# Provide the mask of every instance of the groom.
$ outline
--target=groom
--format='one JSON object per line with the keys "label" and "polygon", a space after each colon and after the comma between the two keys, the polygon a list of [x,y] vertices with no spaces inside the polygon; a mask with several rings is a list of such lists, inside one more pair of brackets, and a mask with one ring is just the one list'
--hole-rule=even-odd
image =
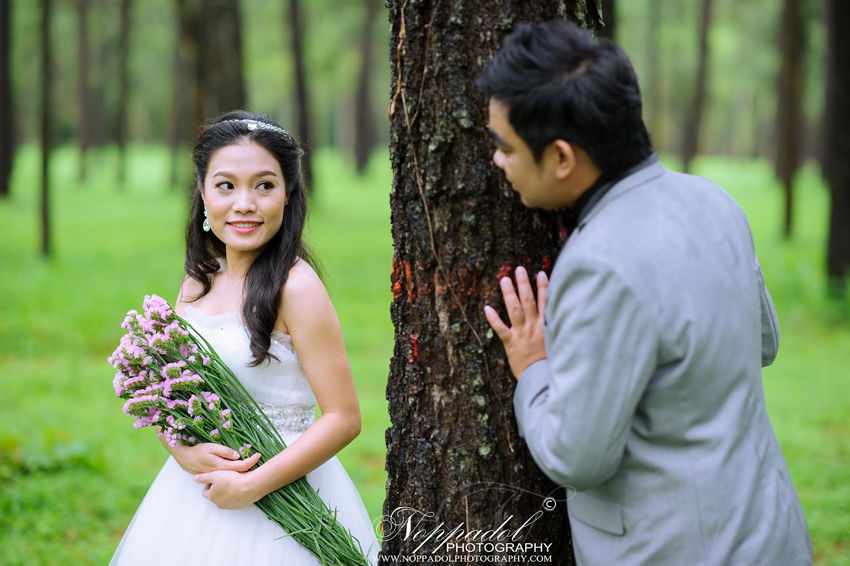
{"label": "groom", "polygon": [[561,251],[549,281],[538,273],[536,301],[525,269],[516,268],[516,291],[509,277],[500,281],[511,327],[489,306],[484,309],[487,319],[503,343],[517,383],[514,404],[519,427],[537,464],[553,481],[578,490],[567,504],[578,565],[811,565],[812,549],[806,521],[765,408],[760,369],[774,361],[779,341],[778,325],[743,210],[721,188],[706,179],[667,171],[654,153],[642,117],[638,81],[622,49],[563,20],[516,29],[477,80],[489,100],[489,126],[497,145],[493,159],[527,207],[549,210],[570,207],[578,224]]}

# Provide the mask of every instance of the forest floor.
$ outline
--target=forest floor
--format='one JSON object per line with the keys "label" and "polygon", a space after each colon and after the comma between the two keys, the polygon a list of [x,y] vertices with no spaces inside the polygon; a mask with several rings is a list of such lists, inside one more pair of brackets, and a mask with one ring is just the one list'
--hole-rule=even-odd
{"label": "forest floor", "polygon": [[[38,153],[34,147],[19,152],[10,198],[0,202],[0,543],[0,565],[63,565],[106,564],[143,496],[167,456],[152,431],[133,429],[111,387],[113,372],[106,362],[122,333],[120,322],[128,309],[139,308],[143,295],[155,293],[173,301],[182,278],[183,229],[188,202],[185,192],[169,188],[169,155],[162,147],[137,147],[131,152],[127,187],[115,183],[115,152],[106,150],[90,156],[88,181],[78,182],[76,149],[60,148],[52,161],[53,254],[48,261],[40,256]],[[767,163],[704,157],[696,162],[696,172],[721,184],[747,211],[765,276],[780,318],[782,336],[779,358],[763,372],[768,409],[806,514],[816,552],[816,565],[850,565],[850,367],[850,307],[825,299],[823,270],[829,196],[815,169],[806,167],[799,176],[795,233],[790,241],[780,237],[782,193]],[[351,160],[333,151],[318,151],[314,160],[316,183],[306,235],[324,269],[324,278],[341,320],[363,414],[363,433],[339,455],[374,519],[380,515],[384,494],[384,430],[389,426],[385,390],[394,334],[389,314],[392,249],[389,208],[391,174],[385,150],[375,155],[364,177],[355,175]]]}

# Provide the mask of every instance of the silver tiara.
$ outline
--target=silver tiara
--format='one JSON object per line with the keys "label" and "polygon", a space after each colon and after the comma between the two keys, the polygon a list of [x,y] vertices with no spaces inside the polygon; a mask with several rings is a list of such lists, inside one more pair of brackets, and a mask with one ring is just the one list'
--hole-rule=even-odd
{"label": "silver tiara", "polygon": [[294,143],[292,136],[285,130],[277,126],[263,122],[251,119],[236,119],[232,120],[226,120],[218,123],[218,124],[229,123],[238,123],[245,124],[249,130],[253,131],[258,128],[277,132],[283,135]]}

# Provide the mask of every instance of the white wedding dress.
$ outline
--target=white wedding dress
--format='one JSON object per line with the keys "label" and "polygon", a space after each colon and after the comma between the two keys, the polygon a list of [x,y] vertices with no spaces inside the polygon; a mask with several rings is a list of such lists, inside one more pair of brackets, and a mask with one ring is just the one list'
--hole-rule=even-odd
{"label": "white wedding dress", "polygon": [[[109,566],[151,565],[214,566],[317,565],[318,560],[254,505],[240,510],[221,510],[202,496],[203,485],[194,482],[193,475],[183,470],[170,456],[154,481],[126,531]],[[185,319],[207,339],[222,359],[268,415],[288,446],[313,422],[316,400],[287,334],[274,332],[270,351],[280,359],[254,368],[245,366],[250,359],[249,338],[235,312],[210,316],[191,306],[187,306]],[[355,487],[338,459],[334,457],[307,475],[307,480],[331,509],[337,508],[339,521],[359,542],[370,562],[375,564],[379,546],[364,505]]]}

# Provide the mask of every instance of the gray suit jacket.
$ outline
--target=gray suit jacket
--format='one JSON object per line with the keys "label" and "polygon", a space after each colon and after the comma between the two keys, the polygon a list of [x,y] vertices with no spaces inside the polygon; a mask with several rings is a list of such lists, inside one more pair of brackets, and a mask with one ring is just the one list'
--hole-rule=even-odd
{"label": "gray suit jacket", "polygon": [[601,198],[567,241],[553,269],[547,300],[545,333],[547,358],[524,371],[513,398],[518,424],[538,465],[554,482],[577,489],[567,503],[578,565],[725,565],[768,566],[812,564],[812,548],[806,521],[767,413],[761,380],[761,368],[775,359],[779,341],[778,322],[756,255],[746,215],[729,195],[707,179],[670,172],[657,161],[620,181]]}

